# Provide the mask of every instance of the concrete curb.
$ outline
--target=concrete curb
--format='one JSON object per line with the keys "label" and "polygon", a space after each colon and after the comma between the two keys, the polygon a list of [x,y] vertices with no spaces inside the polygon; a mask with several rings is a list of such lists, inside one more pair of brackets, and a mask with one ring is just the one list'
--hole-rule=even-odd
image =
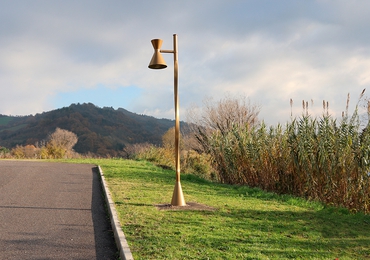
{"label": "concrete curb", "polygon": [[108,207],[111,223],[113,230],[116,243],[120,253],[120,256],[121,260],[133,260],[133,256],[132,255],[126,239],[121,227],[115,207],[114,203],[112,199],[105,180],[103,172],[100,166],[98,166],[99,173],[101,177],[103,189],[105,194],[106,202]]}

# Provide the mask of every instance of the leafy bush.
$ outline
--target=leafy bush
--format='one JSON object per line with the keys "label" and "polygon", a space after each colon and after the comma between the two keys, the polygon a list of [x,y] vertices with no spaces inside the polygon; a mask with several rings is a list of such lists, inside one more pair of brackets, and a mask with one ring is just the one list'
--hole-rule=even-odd
{"label": "leafy bush", "polygon": [[10,156],[10,150],[5,147],[1,147],[0,145],[0,158],[6,158]]}
{"label": "leafy bush", "polygon": [[187,173],[193,174],[202,178],[208,180],[216,181],[217,180],[215,172],[211,164],[211,156],[205,153],[200,154],[192,150],[191,150],[186,152],[182,154],[184,155],[181,160],[181,165],[184,172]]}
{"label": "leafy bush", "polygon": [[159,147],[152,145],[148,147],[148,148],[141,151],[136,155],[136,159],[142,160],[146,160],[154,163],[155,164],[164,168],[173,169],[175,169],[175,155],[172,149],[168,149],[161,147]]}
{"label": "leafy bush", "polygon": [[[216,180],[216,176],[215,171],[212,167],[210,160],[212,158],[207,154],[199,154],[196,152],[191,150],[181,152],[180,165],[181,172],[184,173],[193,174],[208,180]],[[157,147],[153,145],[141,150],[136,155],[135,159],[149,161],[162,168],[175,170],[175,157],[174,150],[170,148],[166,147]]]}

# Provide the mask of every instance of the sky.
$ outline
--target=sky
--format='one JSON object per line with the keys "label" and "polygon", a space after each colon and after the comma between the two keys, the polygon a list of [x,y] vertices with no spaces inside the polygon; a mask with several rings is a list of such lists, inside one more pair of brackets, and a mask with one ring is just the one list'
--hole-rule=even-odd
{"label": "sky", "polygon": [[[172,50],[173,46],[173,34],[178,34],[180,119],[184,120],[189,109],[196,107],[201,108],[205,99],[220,100],[226,96],[249,98],[251,103],[260,107],[260,119],[270,125],[283,124],[302,113],[302,100],[309,102],[309,113],[320,116],[323,112],[322,101],[329,102],[329,113],[338,118],[346,106],[347,95],[350,94],[350,111],[354,107],[362,91],[370,85],[370,0],[278,0],[196,0],[178,1],[108,0],[104,1],[88,0],[16,0],[12,1],[0,0],[0,115],[29,115],[66,107],[74,103],[92,103],[100,107],[124,108],[132,112],[163,118],[174,119],[173,54],[163,54],[168,66],[165,70],[150,70],[148,66],[153,53],[151,39],[158,38],[163,40],[162,49]],[[290,99],[294,101],[291,109]]]}

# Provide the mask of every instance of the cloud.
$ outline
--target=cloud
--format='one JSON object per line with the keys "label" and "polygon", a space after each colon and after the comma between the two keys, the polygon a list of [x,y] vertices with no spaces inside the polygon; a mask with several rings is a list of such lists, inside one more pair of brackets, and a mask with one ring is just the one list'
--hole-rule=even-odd
{"label": "cloud", "polygon": [[157,3],[136,1],[24,1],[2,3],[0,14],[0,91],[0,110],[1,114],[29,114],[57,108],[62,103],[55,100],[63,96],[63,103],[76,102],[76,94],[106,87],[104,101],[95,105],[105,106],[111,95],[124,93],[124,89],[135,88],[140,89],[140,96],[132,95],[132,102],[122,101],[122,107],[137,113],[147,113],[154,116],[173,118],[173,78],[172,55],[164,54],[169,68],[161,71],[151,71],[147,67],[153,51],[149,40],[162,37],[164,49],[172,49],[172,35],[177,32],[179,41],[179,80],[180,102],[182,111],[194,104],[200,105],[205,97],[221,98],[227,93],[248,96],[252,102],[260,104],[262,108],[261,116],[269,123],[284,122],[290,118],[290,97],[294,100],[296,115],[301,113],[301,101],[314,99],[315,113],[320,114],[322,100],[330,101],[333,114],[339,115],[345,106],[347,93],[356,96],[370,84],[369,68],[370,64],[369,36],[367,26],[370,21],[370,3],[363,1],[308,1],[304,2],[263,0],[259,1],[190,1],[182,2],[157,1]]}

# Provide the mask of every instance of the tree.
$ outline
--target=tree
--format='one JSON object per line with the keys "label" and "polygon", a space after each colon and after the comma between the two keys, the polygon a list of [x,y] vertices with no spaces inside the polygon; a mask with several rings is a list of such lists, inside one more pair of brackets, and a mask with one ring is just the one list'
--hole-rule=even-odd
{"label": "tree", "polygon": [[225,135],[235,127],[242,128],[250,127],[259,123],[258,116],[261,109],[257,106],[252,104],[245,96],[235,97],[228,95],[219,101],[215,101],[211,98],[204,100],[204,108],[194,108],[187,113],[187,120],[191,128],[191,131],[199,146],[193,148],[198,151],[203,151],[207,150],[209,138],[216,130],[222,134],[220,135]]}
{"label": "tree", "polygon": [[77,143],[78,139],[77,135],[70,131],[58,128],[56,128],[55,132],[54,132],[49,136],[49,140],[46,146],[48,153],[49,157],[56,158],[62,158],[71,154],[72,154],[73,150],[72,149],[76,143]]}
{"label": "tree", "polygon": [[55,132],[52,133],[49,137],[49,142],[51,142],[58,146],[59,146],[66,149],[67,150],[72,150],[73,146],[77,143],[78,139],[77,135],[70,131],[58,128],[56,128]]}
{"label": "tree", "polygon": [[[162,137],[162,146],[165,148],[174,150],[175,148],[175,127],[171,127]],[[180,143],[180,148],[183,148],[184,144],[183,146],[182,134],[180,132],[180,139],[179,137]]]}

